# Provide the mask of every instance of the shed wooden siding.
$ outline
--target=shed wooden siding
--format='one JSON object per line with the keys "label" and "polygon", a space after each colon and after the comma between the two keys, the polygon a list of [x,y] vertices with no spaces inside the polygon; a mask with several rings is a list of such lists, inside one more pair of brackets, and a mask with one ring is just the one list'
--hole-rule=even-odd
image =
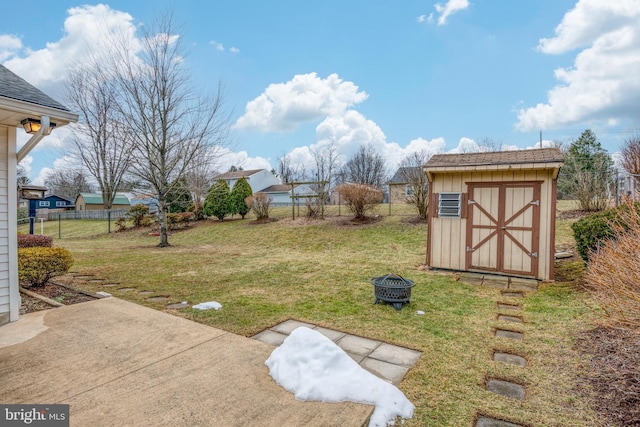
{"label": "shed wooden siding", "polygon": [[[538,267],[536,277],[540,279],[549,279],[553,277],[553,258],[544,255],[554,252],[554,243],[550,240],[554,238],[555,228],[555,194],[553,190],[553,169],[539,169],[537,170],[484,171],[457,173],[434,173],[434,177],[431,187],[432,194],[446,192],[468,193],[469,189],[467,183],[494,182],[541,182],[540,199],[539,253],[543,255],[538,257]],[[428,242],[427,264],[431,267],[465,271],[466,267],[466,246],[467,218],[446,218],[432,217]],[[486,195],[490,198],[495,198],[496,203],[491,203],[492,209],[498,210],[497,193]],[[523,259],[514,259],[510,262],[515,266],[523,266],[527,261]],[[509,244],[505,244],[505,250],[517,254],[515,248]],[[495,186],[481,190],[491,193],[495,192]],[[432,200],[432,206],[436,209],[437,205]],[[490,241],[490,246],[498,243]],[[507,213],[514,213],[508,208]]]}

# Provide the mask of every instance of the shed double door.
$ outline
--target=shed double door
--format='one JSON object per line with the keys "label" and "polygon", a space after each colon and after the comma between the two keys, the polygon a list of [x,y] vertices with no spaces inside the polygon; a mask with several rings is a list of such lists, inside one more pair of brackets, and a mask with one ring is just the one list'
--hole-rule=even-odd
{"label": "shed double door", "polygon": [[538,261],[540,217],[540,202],[541,182],[491,182],[489,183],[468,183],[468,214],[466,236],[466,269],[491,271],[513,275],[537,276]]}

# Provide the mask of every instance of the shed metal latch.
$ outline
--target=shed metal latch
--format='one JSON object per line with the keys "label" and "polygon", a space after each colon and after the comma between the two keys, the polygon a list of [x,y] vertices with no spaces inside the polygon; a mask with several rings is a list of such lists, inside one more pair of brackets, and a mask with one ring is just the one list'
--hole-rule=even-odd
{"label": "shed metal latch", "polygon": [[468,252],[473,252],[474,250],[474,249],[468,246],[466,248],[467,253]]}
{"label": "shed metal latch", "polygon": [[534,252],[529,255],[535,258],[538,258],[538,252]]}

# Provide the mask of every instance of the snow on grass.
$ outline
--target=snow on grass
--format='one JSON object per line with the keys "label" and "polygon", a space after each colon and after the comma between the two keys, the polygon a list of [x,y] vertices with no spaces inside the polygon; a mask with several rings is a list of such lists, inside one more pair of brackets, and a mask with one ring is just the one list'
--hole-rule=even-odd
{"label": "snow on grass", "polygon": [[281,386],[293,394],[297,400],[331,402],[349,401],[375,405],[375,409],[371,417],[369,427],[393,425],[396,417],[411,418],[415,407],[398,388],[365,370],[332,341],[320,333],[305,327],[299,327],[292,332],[279,347],[275,349],[265,363],[273,379]]}
{"label": "snow on grass", "polygon": [[206,302],[197,304],[192,306],[193,309],[204,310],[213,309],[218,310],[223,307],[222,306],[221,304],[215,301],[209,301],[211,302]]}

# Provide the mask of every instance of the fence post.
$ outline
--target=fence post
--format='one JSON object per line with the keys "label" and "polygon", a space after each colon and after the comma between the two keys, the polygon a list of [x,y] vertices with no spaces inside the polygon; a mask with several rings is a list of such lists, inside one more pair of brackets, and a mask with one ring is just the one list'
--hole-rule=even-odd
{"label": "fence post", "polygon": [[59,237],[57,238],[61,239],[61,214],[58,214],[58,225]]}
{"label": "fence post", "polygon": [[110,227],[111,219],[111,211],[109,210],[107,211],[108,227],[108,233],[112,232],[111,231],[111,225]]}
{"label": "fence post", "polygon": [[29,234],[33,235],[34,233],[34,227],[35,217],[30,216],[29,219]]}

